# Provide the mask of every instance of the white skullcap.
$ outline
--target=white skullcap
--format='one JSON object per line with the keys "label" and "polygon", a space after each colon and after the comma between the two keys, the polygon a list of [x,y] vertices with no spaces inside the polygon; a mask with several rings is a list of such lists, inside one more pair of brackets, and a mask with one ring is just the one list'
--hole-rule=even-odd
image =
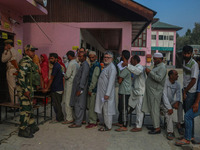
{"label": "white skullcap", "polygon": [[96,52],[95,51],[91,51],[90,50],[89,55],[93,55],[97,56]]}
{"label": "white skullcap", "polygon": [[159,53],[154,53],[153,57],[158,58],[163,58],[163,54],[158,52]]}

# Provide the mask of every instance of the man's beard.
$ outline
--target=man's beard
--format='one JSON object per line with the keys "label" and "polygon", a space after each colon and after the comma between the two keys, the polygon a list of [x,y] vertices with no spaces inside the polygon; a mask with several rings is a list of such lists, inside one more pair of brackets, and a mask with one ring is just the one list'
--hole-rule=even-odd
{"label": "man's beard", "polygon": [[184,57],[183,56],[184,60],[188,61],[192,58],[190,57]]}
{"label": "man's beard", "polygon": [[53,66],[55,63],[56,62],[51,62],[50,60],[50,62]]}
{"label": "man's beard", "polygon": [[105,65],[108,65],[112,62],[104,62]]}

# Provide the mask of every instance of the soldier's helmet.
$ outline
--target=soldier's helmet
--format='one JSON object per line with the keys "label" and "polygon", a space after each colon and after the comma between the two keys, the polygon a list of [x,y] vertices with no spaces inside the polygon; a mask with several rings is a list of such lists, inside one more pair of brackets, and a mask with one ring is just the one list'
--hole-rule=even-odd
{"label": "soldier's helmet", "polygon": [[25,51],[29,50],[34,51],[39,49],[34,47],[33,46],[29,44],[25,46],[24,49]]}

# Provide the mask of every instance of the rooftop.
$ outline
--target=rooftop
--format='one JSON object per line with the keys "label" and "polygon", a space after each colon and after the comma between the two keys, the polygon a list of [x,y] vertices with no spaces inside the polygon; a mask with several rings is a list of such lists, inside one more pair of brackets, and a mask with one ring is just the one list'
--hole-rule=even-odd
{"label": "rooftop", "polygon": [[158,21],[152,24],[152,29],[172,29],[177,31],[182,29],[182,27],[177,26],[169,24],[162,22]]}

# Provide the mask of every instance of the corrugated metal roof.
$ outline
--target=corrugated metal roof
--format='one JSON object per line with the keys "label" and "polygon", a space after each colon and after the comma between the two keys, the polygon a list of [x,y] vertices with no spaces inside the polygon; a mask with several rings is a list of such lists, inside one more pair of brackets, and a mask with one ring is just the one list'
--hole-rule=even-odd
{"label": "corrugated metal roof", "polygon": [[173,29],[177,31],[183,28],[178,26],[173,25],[158,21],[159,22],[154,22],[156,23],[152,24],[152,29]]}

